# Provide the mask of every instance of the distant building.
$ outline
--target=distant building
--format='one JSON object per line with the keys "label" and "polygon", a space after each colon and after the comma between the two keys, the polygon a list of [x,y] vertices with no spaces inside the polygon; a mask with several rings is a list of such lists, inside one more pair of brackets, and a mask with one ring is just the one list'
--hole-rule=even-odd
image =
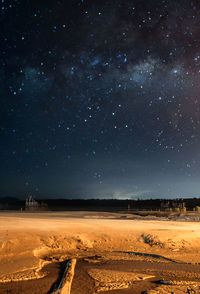
{"label": "distant building", "polygon": [[33,198],[34,197],[30,195],[30,197],[29,195],[26,199],[25,206],[25,210],[32,211],[37,211],[46,210],[48,209],[48,205],[47,204],[42,202],[40,203]]}
{"label": "distant building", "polygon": [[182,210],[186,207],[185,205],[185,201],[184,203],[183,199],[176,199],[174,200],[166,200],[162,201],[160,206],[161,210],[168,210],[170,209],[175,210],[176,208],[180,208],[178,209]]}

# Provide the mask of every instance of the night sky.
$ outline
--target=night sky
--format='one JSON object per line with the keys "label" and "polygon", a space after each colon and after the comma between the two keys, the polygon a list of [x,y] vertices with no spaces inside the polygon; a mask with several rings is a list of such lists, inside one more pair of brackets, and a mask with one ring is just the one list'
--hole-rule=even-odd
{"label": "night sky", "polygon": [[0,0],[0,7],[0,197],[8,195],[24,198],[30,193],[39,198],[100,198],[135,199],[200,196],[200,29],[200,1],[176,0],[161,1],[123,0],[84,0],[80,1],[56,0],[41,1],[33,0],[22,1],[14,0]]}

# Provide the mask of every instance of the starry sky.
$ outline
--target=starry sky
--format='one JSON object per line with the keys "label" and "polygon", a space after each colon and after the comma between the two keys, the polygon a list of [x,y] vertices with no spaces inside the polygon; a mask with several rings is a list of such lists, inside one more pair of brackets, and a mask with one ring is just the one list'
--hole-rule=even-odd
{"label": "starry sky", "polygon": [[23,198],[30,193],[37,197],[46,198],[101,198],[134,199],[186,197],[200,197],[200,24],[200,2],[184,0],[80,0],[50,0],[46,1],[32,0],[0,0],[0,7],[0,159],[0,197],[10,195]]}

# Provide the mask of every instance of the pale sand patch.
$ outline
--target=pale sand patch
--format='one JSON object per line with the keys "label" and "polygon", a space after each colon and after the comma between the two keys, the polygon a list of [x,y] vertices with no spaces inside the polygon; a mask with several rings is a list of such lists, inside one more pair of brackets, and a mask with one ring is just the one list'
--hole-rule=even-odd
{"label": "pale sand patch", "polygon": [[151,275],[150,275],[126,272],[113,270],[109,270],[101,269],[102,270],[94,269],[90,269],[88,272],[91,278],[95,280],[95,288],[96,286],[98,292],[105,291],[128,288],[134,281],[139,281],[149,279],[155,277]]}
{"label": "pale sand patch", "polygon": [[13,272],[15,273],[5,275],[4,273],[0,279],[0,283],[16,282],[21,281],[25,281],[29,280],[40,279],[44,277],[49,273],[45,272],[40,272],[43,267],[49,263],[49,262],[41,260],[40,259],[39,264],[37,267],[25,269],[21,271]]}
{"label": "pale sand patch", "polygon": [[199,294],[200,292],[200,283],[195,282],[191,282],[181,281],[183,282],[175,281],[171,281],[173,285],[164,285],[160,286],[153,290],[150,290],[149,289],[148,294],[172,294],[170,293],[179,294]]}

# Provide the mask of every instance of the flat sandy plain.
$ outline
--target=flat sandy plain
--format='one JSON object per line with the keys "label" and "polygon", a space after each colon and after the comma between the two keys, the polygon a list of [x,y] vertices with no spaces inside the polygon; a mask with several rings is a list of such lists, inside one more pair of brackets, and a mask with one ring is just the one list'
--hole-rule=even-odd
{"label": "flat sandy plain", "polygon": [[109,294],[147,293],[151,294],[158,293],[200,293],[200,222],[192,222],[180,220],[172,221],[166,218],[150,217],[137,217],[130,213],[82,212],[46,212],[36,213],[14,212],[0,212],[0,293],[39,294],[53,293],[57,287],[68,259],[77,258],[74,278],[72,283],[71,294],[92,294],[96,293]]}

